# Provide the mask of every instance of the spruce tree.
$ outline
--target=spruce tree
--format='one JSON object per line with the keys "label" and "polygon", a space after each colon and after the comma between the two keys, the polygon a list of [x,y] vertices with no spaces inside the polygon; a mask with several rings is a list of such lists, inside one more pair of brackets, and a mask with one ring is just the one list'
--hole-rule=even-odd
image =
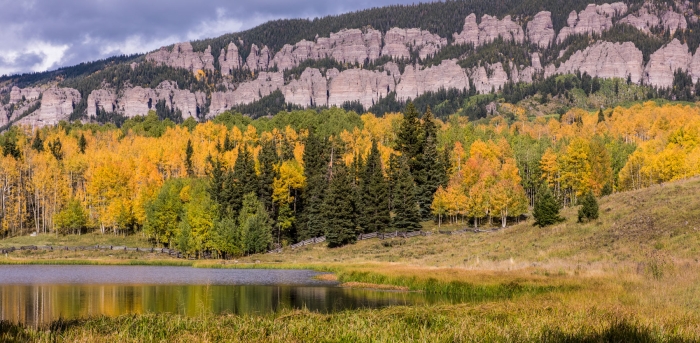
{"label": "spruce tree", "polygon": [[394,229],[409,232],[421,229],[420,220],[420,213],[416,197],[416,188],[406,160],[403,156],[398,158],[398,170],[394,172],[395,176],[393,194],[393,206],[394,216],[392,225]]}
{"label": "spruce tree", "polygon": [[604,122],[605,120],[605,116],[603,112],[602,108],[601,108],[598,113],[598,123]]}
{"label": "spruce tree", "polygon": [[40,137],[40,133],[38,129],[35,134],[35,136],[32,142],[32,149],[33,149],[38,152],[43,152],[44,149],[43,142],[42,138]]}
{"label": "spruce tree", "polygon": [[391,222],[390,205],[389,201],[390,197],[388,183],[383,174],[380,153],[376,141],[372,141],[372,146],[362,173],[360,185],[360,194],[358,204],[359,215],[358,220],[359,225],[365,233],[378,232],[384,231],[391,226]]}
{"label": "spruce tree", "polygon": [[87,142],[85,137],[84,134],[81,133],[81,135],[78,141],[78,145],[80,153],[83,154],[85,153],[85,150],[87,146]]}
{"label": "spruce tree", "polygon": [[565,220],[559,216],[560,206],[547,186],[540,187],[540,191],[535,202],[533,212],[533,216],[535,219],[535,225],[537,226],[544,227],[558,223]]}
{"label": "spruce tree", "polygon": [[322,214],[325,219],[327,227],[326,237],[329,247],[337,247],[356,242],[357,229],[355,221],[355,208],[351,176],[349,172],[342,161],[339,159],[332,165],[332,176],[323,205],[323,212]]}
{"label": "spruce tree", "polygon": [[436,142],[437,136],[437,129],[433,120],[433,115],[428,105],[424,118],[424,122],[422,128],[421,150],[411,171],[415,181],[417,190],[417,199],[420,209],[421,219],[429,219],[431,216],[431,207],[435,193],[440,185],[444,182],[444,172],[441,166],[441,160],[437,150],[437,146]]}
{"label": "spruce tree", "polygon": [[418,113],[412,102],[409,102],[406,107],[399,131],[396,140],[396,148],[407,160],[410,166],[417,155],[421,153],[420,130],[420,124],[418,120]]}
{"label": "spruce tree", "polygon": [[325,233],[325,218],[321,215],[324,197],[327,187],[327,180],[329,157],[324,145],[327,141],[322,140],[313,134],[309,134],[306,143],[303,157],[304,167],[304,173],[306,180],[306,187],[302,196],[302,205],[298,220],[298,236],[299,240],[303,240],[321,236]]}
{"label": "spruce tree", "polygon": [[597,201],[593,193],[589,191],[583,198],[581,201],[581,207],[578,212],[578,222],[582,223],[585,221],[589,221],[598,219],[599,215],[599,209]]}
{"label": "spruce tree", "polygon": [[249,193],[256,192],[258,183],[254,165],[254,161],[250,152],[245,145],[239,147],[239,153],[233,171],[227,174],[224,184],[224,201],[227,205],[227,210],[229,214],[235,217],[237,216],[242,207],[244,196]]}
{"label": "spruce tree", "polygon": [[193,152],[193,147],[191,142],[192,141],[188,139],[185,152],[185,164],[186,172],[188,177],[193,177],[194,175],[194,171],[192,158]]}
{"label": "spruce tree", "polygon": [[278,162],[278,159],[275,146],[273,140],[265,140],[260,144],[262,145],[259,157],[260,171],[258,191],[258,195],[260,199],[269,213],[274,213],[272,196],[273,192],[273,183],[276,176],[275,166]]}

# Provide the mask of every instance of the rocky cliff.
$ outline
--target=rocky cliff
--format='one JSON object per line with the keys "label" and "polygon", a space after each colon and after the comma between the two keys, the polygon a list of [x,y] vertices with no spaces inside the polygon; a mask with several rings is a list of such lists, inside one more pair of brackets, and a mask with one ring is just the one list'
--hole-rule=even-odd
{"label": "rocky cliff", "polygon": [[562,42],[571,35],[582,34],[599,34],[613,26],[612,18],[625,14],[628,8],[627,5],[621,2],[616,3],[599,5],[591,4],[584,10],[579,13],[572,11],[569,16],[567,22],[568,25],[562,29],[557,37],[557,42]]}
{"label": "rocky cliff", "polygon": [[507,16],[500,20],[489,15],[482,16],[481,21],[477,26],[475,13],[465,18],[465,23],[462,32],[453,34],[455,44],[471,44],[478,46],[488,43],[500,37],[507,41],[512,41],[521,44],[524,40],[524,34],[521,26],[511,20],[511,16]]}
{"label": "rocky cliff", "polygon": [[672,36],[677,30],[683,30],[687,29],[688,24],[683,14],[674,12],[672,9],[659,10],[656,6],[651,3],[646,3],[635,13],[630,14],[619,21],[620,24],[628,24],[648,34],[651,33],[651,29],[655,27],[660,26],[669,31]]}
{"label": "rocky cliff", "polygon": [[427,92],[434,92],[443,89],[448,89],[469,90],[469,79],[465,71],[458,65],[456,60],[444,60],[440,65],[423,69],[419,66],[407,66],[404,73],[401,75],[400,82],[396,88],[397,98],[402,101],[409,99],[413,99]]}
{"label": "rocky cliff", "polygon": [[556,34],[552,23],[551,12],[547,11],[543,11],[538,13],[527,25],[527,37],[529,41],[543,48],[548,48],[554,40]]}
{"label": "rocky cliff", "polygon": [[[76,90],[71,88],[63,88],[51,87],[42,93],[41,106],[39,110],[20,120],[17,124],[24,124],[32,126],[37,126],[54,125],[63,120],[68,120],[76,105],[81,99],[80,93]],[[16,115],[20,115],[22,111],[17,111]]]}
{"label": "rocky cliff", "polygon": [[147,54],[145,59],[160,64],[164,64],[176,68],[183,68],[195,72],[198,70],[214,70],[214,59],[211,53],[211,47],[209,47],[203,52],[194,52],[192,46],[189,42],[175,44],[171,51],[164,47],[154,52]]}
{"label": "rocky cliff", "polygon": [[563,63],[557,68],[553,65],[548,66],[545,70],[545,76],[549,76],[555,74],[561,74],[574,73],[577,71],[602,78],[618,78],[627,79],[629,76],[632,82],[637,83],[642,79],[643,61],[643,54],[634,44],[629,42],[621,43],[600,42],[589,47],[582,51],[578,51],[571,56],[567,61]]}
{"label": "rocky cliff", "polygon": [[659,87],[668,87],[673,86],[674,72],[679,69],[685,71],[689,71],[693,57],[690,53],[687,44],[682,44],[677,39],[673,39],[670,43],[666,45],[651,55],[649,62],[644,70],[644,83]]}

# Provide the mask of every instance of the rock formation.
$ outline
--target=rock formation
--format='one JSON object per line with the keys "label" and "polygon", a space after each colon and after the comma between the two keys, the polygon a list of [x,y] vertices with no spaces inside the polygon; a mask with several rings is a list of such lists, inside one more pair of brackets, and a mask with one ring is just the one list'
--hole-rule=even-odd
{"label": "rock formation", "polygon": [[695,54],[691,62],[690,68],[692,79],[693,77],[693,82],[697,83],[699,79],[700,81],[700,49],[698,49]]}
{"label": "rock formation", "polygon": [[527,37],[529,41],[534,43],[543,48],[548,48],[555,38],[555,33],[551,17],[551,12],[547,11],[543,11],[538,13],[527,25]]}
{"label": "rock formation", "polygon": [[242,65],[241,58],[239,54],[238,48],[232,41],[228,46],[226,50],[222,49],[219,56],[219,60],[220,70],[222,75],[229,75],[232,70],[240,69]]}
{"label": "rock formation", "polygon": [[164,64],[176,68],[183,68],[195,72],[198,70],[214,70],[214,59],[211,53],[211,49],[210,45],[204,52],[194,52],[192,46],[189,42],[175,44],[170,52],[167,47],[163,47],[156,51],[146,55],[145,59],[160,64]]}
{"label": "rock formation", "polygon": [[401,81],[396,88],[397,100],[404,101],[410,98],[413,99],[427,92],[435,92],[442,88],[447,89],[469,90],[469,80],[464,70],[457,64],[456,60],[445,60],[439,65],[421,70],[419,66],[407,66],[404,73],[401,76]]}
{"label": "rock formation", "polygon": [[670,43],[666,45],[652,54],[648,63],[644,71],[644,83],[650,85],[658,87],[671,87],[673,84],[674,72],[679,69],[685,71],[689,70],[693,58],[690,53],[686,44],[681,44],[677,39],[673,39]]}
{"label": "rock formation", "polygon": [[41,94],[41,88],[37,87],[33,87],[21,89],[22,88],[16,87],[12,87],[10,94],[10,104],[14,104],[23,101],[27,101],[34,100],[39,98]]}
{"label": "rock formation", "polygon": [[610,4],[605,4],[601,5],[589,4],[586,9],[577,14],[575,11],[570,12],[567,22],[568,26],[563,28],[557,37],[557,43],[564,41],[568,36],[578,34],[590,34],[595,33],[599,34],[613,26],[612,19],[627,12],[627,5],[621,2]]}
{"label": "rock formation", "polygon": [[497,91],[503,87],[509,80],[508,75],[503,68],[502,64],[500,62],[496,64],[476,67],[472,69],[471,78],[477,92],[483,94],[489,93],[492,91]]}
{"label": "rock formation", "polygon": [[260,72],[255,80],[240,84],[238,88],[233,91],[219,92],[213,92],[211,95],[211,103],[209,109],[209,115],[215,115],[223,112],[233,106],[243,104],[250,103],[258,100],[265,96],[270,95],[273,91],[284,88],[284,76],[282,72],[271,73],[269,72]]}
{"label": "rock formation", "polygon": [[365,109],[369,108],[381,98],[386,97],[388,93],[395,89],[393,77],[390,76],[385,72],[372,71],[360,69],[350,69],[341,72],[330,81],[329,94],[328,106],[340,106],[346,102],[359,101]]}
{"label": "rock formation", "polygon": [[260,50],[257,45],[253,44],[249,55],[246,60],[246,67],[250,70],[254,71],[263,70],[267,70],[270,66],[270,53],[269,49],[266,45]]}
{"label": "rock formation", "polygon": [[651,28],[661,25],[665,29],[670,31],[671,35],[677,30],[683,30],[687,29],[687,22],[683,14],[677,13],[670,10],[665,10],[659,17],[657,7],[651,3],[645,3],[636,14],[630,14],[618,22],[622,24],[628,24],[635,27],[641,31],[647,33],[651,33]]}
{"label": "rock formation", "polygon": [[390,56],[393,58],[410,58],[410,53],[409,48],[418,49],[418,54],[421,59],[425,59],[426,57],[435,55],[439,50],[447,45],[447,38],[442,38],[436,34],[432,34],[428,31],[412,28],[408,29],[392,28],[384,35],[384,46],[381,52],[381,56]]}
{"label": "rock formation", "polygon": [[567,61],[563,63],[557,69],[553,65],[546,67],[545,76],[549,76],[556,73],[562,74],[579,72],[589,74],[590,76],[604,78],[621,78],[625,79],[629,76],[632,82],[638,83],[642,79],[643,61],[643,53],[630,42],[621,43],[599,42],[582,51],[578,51],[571,56]]}
{"label": "rock formation", "polygon": [[294,80],[284,87],[285,102],[305,107],[314,106],[327,106],[328,102],[328,81],[321,73],[318,69],[312,68],[306,68],[298,80]]}
{"label": "rock formation", "polygon": [[110,89],[99,89],[93,91],[88,95],[87,104],[87,116],[90,117],[96,116],[99,111],[103,110],[107,112],[117,112],[117,95],[114,90]]}
{"label": "rock formation", "polygon": [[476,15],[473,13],[466,17],[462,32],[453,34],[455,44],[471,44],[478,46],[488,43],[500,37],[507,41],[513,41],[521,44],[524,40],[524,34],[522,28],[517,24],[512,21],[509,15],[500,20],[489,15],[484,15],[481,20],[481,23],[477,25],[476,20]]}
{"label": "rock formation", "polygon": [[[51,87],[42,93],[41,106],[39,110],[18,121],[17,123],[27,125],[38,127],[49,125],[55,125],[62,120],[68,120],[76,105],[81,99],[80,93],[76,90],[71,88],[63,88]],[[22,114],[26,109],[19,108],[13,115],[13,119]],[[31,104],[28,104],[24,107],[28,108]]]}

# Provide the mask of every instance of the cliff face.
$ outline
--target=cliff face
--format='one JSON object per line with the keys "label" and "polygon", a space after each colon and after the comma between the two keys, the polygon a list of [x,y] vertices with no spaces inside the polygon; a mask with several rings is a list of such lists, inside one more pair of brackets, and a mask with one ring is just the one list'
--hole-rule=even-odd
{"label": "cliff face", "polygon": [[481,23],[477,25],[475,13],[465,18],[465,23],[462,32],[453,34],[455,44],[471,44],[478,46],[488,43],[500,37],[507,41],[512,41],[521,44],[524,40],[524,34],[521,26],[513,22],[509,15],[500,20],[489,15],[484,15],[481,20]]}
{"label": "cliff face", "polygon": [[678,30],[686,30],[688,25],[686,20],[683,14],[677,13],[670,9],[663,10],[659,10],[651,3],[646,3],[635,13],[630,14],[619,21],[622,24],[628,24],[646,33],[651,33],[651,28],[661,26],[672,35]]}
{"label": "cliff face", "polygon": [[543,48],[548,48],[553,41],[555,36],[555,32],[552,21],[551,12],[544,11],[538,13],[527,25],[527,37],[529,41]]}
{"label": "cliff face", "polygon": [[155,52],[150,53],[146,55],[145,59],[160,64],[164,64],[176,68],[183,68],[195,72],[198,70],[215,70],[213,63],[214,59],[211,53],[211,47],[209,47],[203,52],[194,52],[192,46],[189,42],[175,44],[175,45],[171,51],[164,47]]}
{"label": "cliff face", "polygon": [[577,14],[574,10],[571,12],[567,21],[568,26],[563,28],[557,37],[557,42],[562,42],[571,35],[580,34],[599,34],[613,26],[612,18],[622,15],[627,12],[627,5],[621,2],[599,5],[592,4],[588,5],[586,9]]}
{"label": "cliff face", "polygon": [[643,54],[634,44],[629,42],[621,43],[600,42],[581,51],[576,52],[567,61],[563,63],[557,69],[552,65],[548,66],[545,71],[545,76],[549,76],[557,73],[561,74],[574,73],[577,71],[602,78],[620,78],[625,79],[629,76],[632,82],[637,83],[642,79],[643,61]]}
{"label": "cliff face", "polygon": [[[55,125],[62,120],[68,120],[76,105],[81,99],[80,93],[76,90],[71,88],[60,88],[52,87],[42,93],[41,106],[39,110],[20,120],[17,124],[22,124],[41,127],[47,125]],[[17,115],[23,113],[18,111]]]}
{"label": "cliff face", "polygon": [[674,72],[679,69],[685,71],[689,71],[693,57],[690,53],[687,45],[680,43],[677,39],[673,39],[672,42],[666,45],[650,56],[650,60],[644,71],[644,83],[659,87],[669,87],[673,85]]}
{"label": "cliff face", "polygon": [[456,62],[456,60],[445,60],[440,65],[422,69],[418,66],[407,66],[403,75],[401,75],[400,82],[396,88],[397,98],[402,101],[409,99],[413,99],[427,92],[435,92],[441,89],[448,89],[469,90],[469,79],[466,73]]}

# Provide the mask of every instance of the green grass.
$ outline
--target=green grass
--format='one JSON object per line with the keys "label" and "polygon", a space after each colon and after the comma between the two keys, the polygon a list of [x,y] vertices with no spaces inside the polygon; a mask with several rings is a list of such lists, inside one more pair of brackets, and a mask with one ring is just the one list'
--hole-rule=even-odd
{"label": "green grass", "polygon": [[36,246],[93,246],[97,245],[114,246],[145,247],[152,247],[153,245],[143,234],[123,235],[116,235],[109,233],[102,234],[98,232],[93,232],[80,235],[39,234],[33,237],[26,235],[4,239],[0,239],[0,248],[13,246],[16,247],[33,245]]}

